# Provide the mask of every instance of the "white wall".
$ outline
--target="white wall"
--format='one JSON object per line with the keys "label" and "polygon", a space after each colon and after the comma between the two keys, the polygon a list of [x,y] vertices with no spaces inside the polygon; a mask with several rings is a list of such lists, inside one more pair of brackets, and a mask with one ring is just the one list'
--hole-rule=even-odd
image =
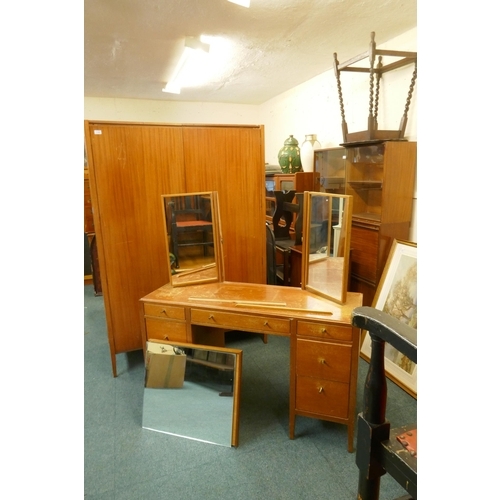
{"label": "white wall", "polygon": [[[238,124],[263,124],[265,128],[265,162],[272,164],[278,164],[277,153],[289,135],[293,135],[301,144],[306,134],[316,133],[322,147],[334,147],[342,143],[340,107],[337,86],[333,69],[333,53],[332,49],[332,69],[260,105],[239,105],[202,102],[202,103],[125,99],[84,98],[84,118],[95,120],[152,122],[163,123]],[[380,90],[378,123],[380,129],[397,130],[405,107],[413,66],[407,66],[383,75]],[[368,76],[362,74],[342,73],[341,80],[346,121],[350,132],[366,130],[369,105],[369,95]],[[415,28],[377,47],[405,51],[417,51],[417,29]],[[417,140],[417,85],[415,85],[409,110],[405,137],[411,140]],[[417,241],[417,199],[415,187],[413,218],[410,231],[410,241]],[[338,56],[340,64],[346,59],[339,51]],[[367,36],[367,50],[369,41]]]}
{"label": "white wall", "polygon": [[259,107],[252,105],[239,105],[219,103],[197,102],[179,102],[152,100],[100,98],[84,97],[84,119],[96,120],[144,122],[179,124],[262,124],[259,120]]}

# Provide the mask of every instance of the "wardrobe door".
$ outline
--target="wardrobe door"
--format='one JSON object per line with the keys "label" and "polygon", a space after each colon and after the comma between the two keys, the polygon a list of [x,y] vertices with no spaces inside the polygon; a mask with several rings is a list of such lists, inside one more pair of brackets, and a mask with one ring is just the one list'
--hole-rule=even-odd
{"label": "wardrobe door", "polygon": [[169,260],[166,251],[161,200],[161,194],[184,192],[185,187],[182,128],[174,126],[164,126],[102,123],[86,121],[85,126],[91,188],[94,204],[94,218],[100,263],[113,370],[116,377],[115,354],[142,348],[141,319],[138,299],[170,281]]}
{"label": "wardrobe door", "polygon": [[223,253],[226,281],[257,283],[266,283],[265,250],[265,202],[262,186],[265,175],[263,126],[183,126],[183,134],[187,192],[208,191],[218,191],[223,241]]}

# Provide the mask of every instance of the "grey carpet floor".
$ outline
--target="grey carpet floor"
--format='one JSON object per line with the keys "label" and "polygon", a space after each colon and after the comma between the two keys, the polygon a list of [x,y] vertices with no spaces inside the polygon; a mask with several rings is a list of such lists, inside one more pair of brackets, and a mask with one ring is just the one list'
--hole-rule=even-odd
{"label": "grey carpet floor", "polygon": [[[94,296],[93,286],[87,284],[84,288],[85,410],[84,487],[85,498],[89,500],[152,500],[156,499],[179,500],[310,500],[354,500],[357,495],[358,470],[355,463],[355,453],[347,453],[347,427],[338,424],[302,417],[297,418],[295,440],[288,438],[289,338],[270,336],[267,346],[258,335],[228,333],[227,346],[243,349],[243,367],[240,418],[240,445],[236,448],[229,448],[142,429],[144,381],[144,365],[141,351],[117,355],[118,377],[112,376],[104,310],[103,298]],[[395,427],[417,421],[417,401],[388,380],[388,404],[387,417]],[[381,500],[389,500],[405,494],[404,490],[390,477],[384,476],[381,482]],[[358,412],[361,408],[362,390],[368,364],[360,359],[357,400]]]}

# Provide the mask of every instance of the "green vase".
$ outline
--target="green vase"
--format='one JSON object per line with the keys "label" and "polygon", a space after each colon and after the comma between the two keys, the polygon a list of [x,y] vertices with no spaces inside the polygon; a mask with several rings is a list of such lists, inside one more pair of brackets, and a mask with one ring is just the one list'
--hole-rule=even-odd
{"label": "green vase", "polygon": [[291,134],[288,139],[284,142],[284,146],[279,150],[278,156],[279,164],[283,173],[293,173],[302,171],[302,167],[300,155],[300,149],[298,145],[298,141]]}

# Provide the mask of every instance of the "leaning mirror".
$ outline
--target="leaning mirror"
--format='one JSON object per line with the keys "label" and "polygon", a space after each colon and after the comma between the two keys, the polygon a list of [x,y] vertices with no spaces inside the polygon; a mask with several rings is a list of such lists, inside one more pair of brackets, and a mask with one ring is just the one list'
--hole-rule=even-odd
{"label": "leaning mirror", "polygon": [[167,250],[169,255],[171,270],[171,286],[184,286],[196,283],[223,281],[223,271],[220,230],[220,225],[217,192],[200,192],[183,194],[163,195],[162,199]]}
{"label": "leaning mirror", "polygon": [[239,428],[239,409],[242,362],[242,350],[191,344],[148,342],[146,350],[146,361],[142,427],[146,429],[190,439],[228,447],[238,446]]}
{"label": "leaning mirror", "polygon": [[349,271],[349,256],[352,213],[352,196],[341,195],[321,192],[304,192],[304,214],[302,255],[302,284],[305,289],[330,299],[338,303],[345,303],[346,299]]}

